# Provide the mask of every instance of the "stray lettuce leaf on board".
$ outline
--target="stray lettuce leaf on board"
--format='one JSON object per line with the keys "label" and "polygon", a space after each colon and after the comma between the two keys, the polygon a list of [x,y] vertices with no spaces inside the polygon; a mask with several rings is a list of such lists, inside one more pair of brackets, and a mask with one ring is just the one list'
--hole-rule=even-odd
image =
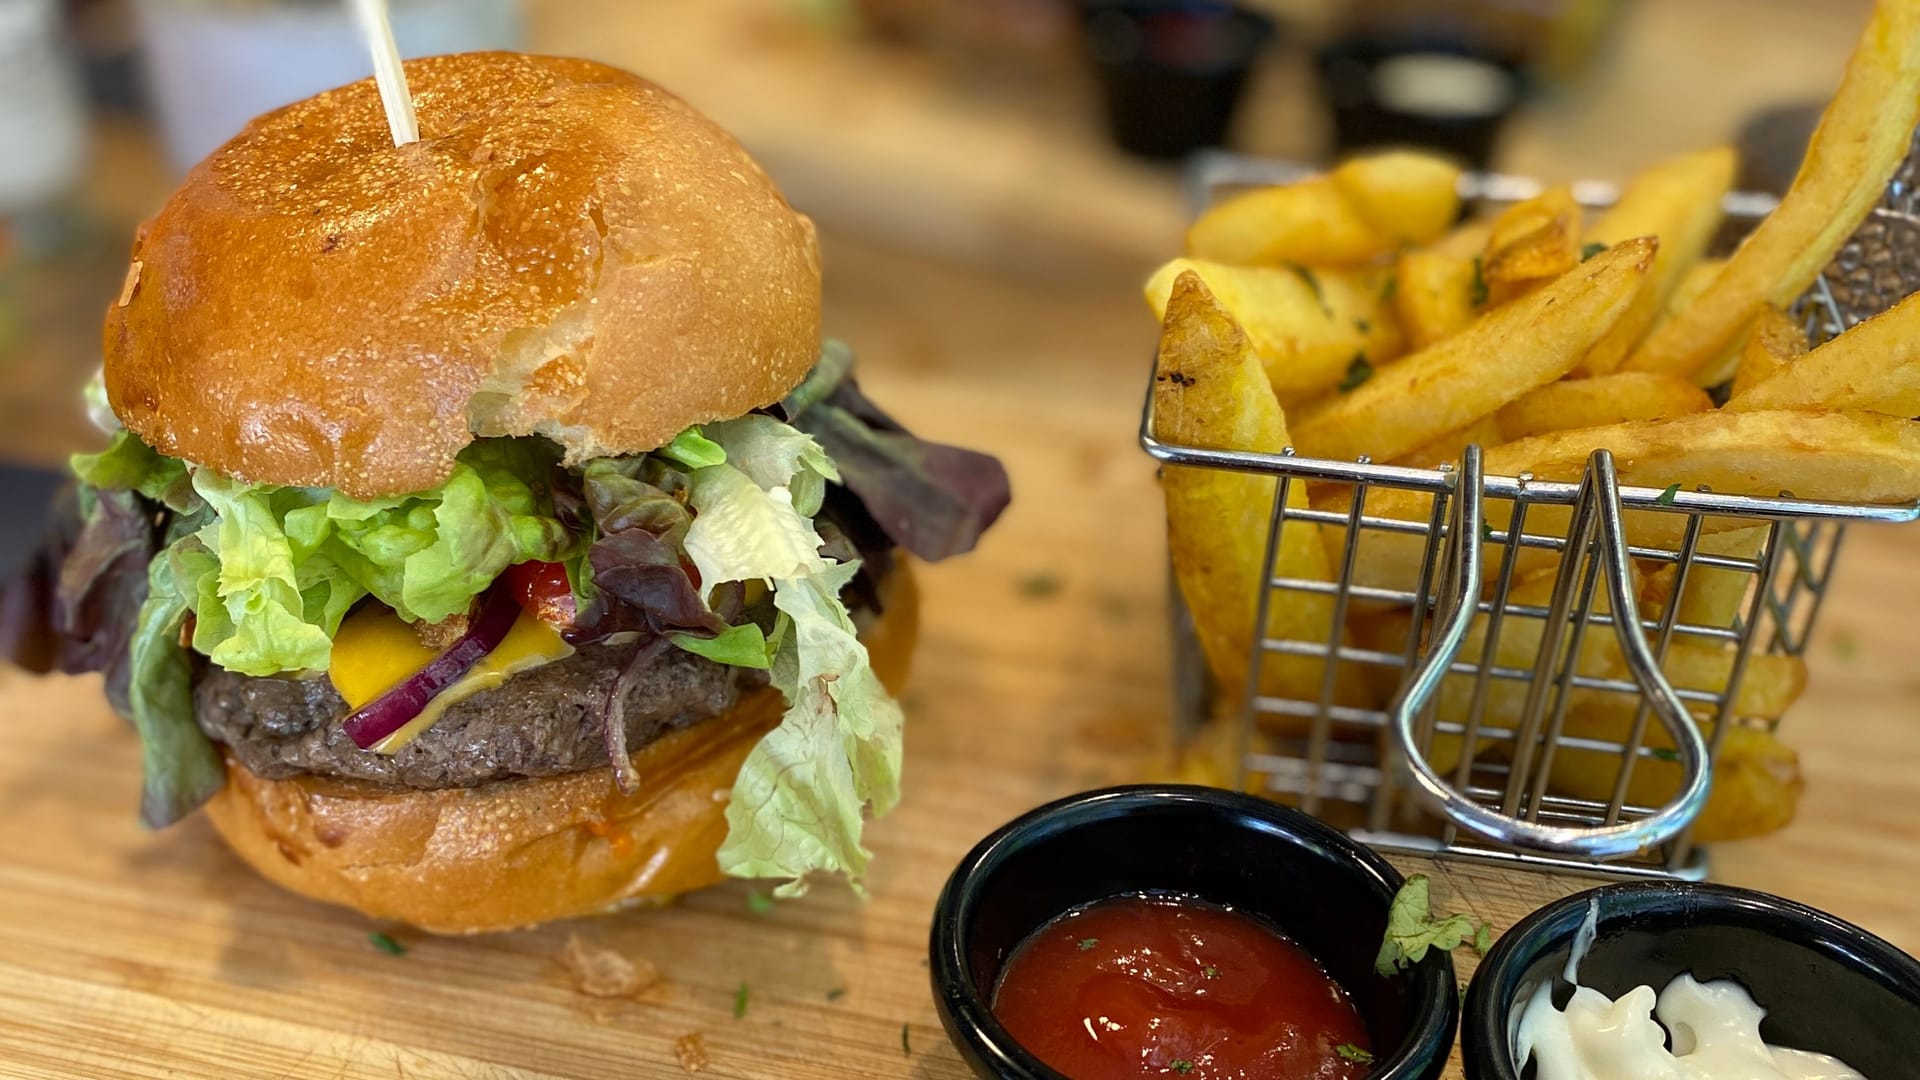
{"label": "stray lettuce leaf on board", "polygon": [[1375,964],[1376,972],[1386,978],[1422,960],[1431,948],[1449,951],[1469,941],[1477,951],[1484,952],[1491,945],[1491,925],[1464,914],[1456,914],[1443,919],[1433,918],[1430,905],[1430,880],[1426,875],[1416,874],[1408,878],[1392,900],[1385,936]]}

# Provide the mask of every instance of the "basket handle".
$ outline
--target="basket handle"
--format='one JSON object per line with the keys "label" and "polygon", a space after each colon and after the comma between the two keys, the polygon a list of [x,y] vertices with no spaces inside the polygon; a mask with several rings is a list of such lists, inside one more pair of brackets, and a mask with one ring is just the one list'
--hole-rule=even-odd
{"label": "basket handle", "polygon": [[1473,445],[1464,452],[1449,528],[1447,588],[1436,613],[1437,628],[1426,656],[1415,666],[1390,710],[1389,727],[1421,800],[1460,825],[1500,843],[1596,859],[1616,858],[1647,850],[1677,836],[1698,816],[1707,799],[1711,770],[1708,747],[1698,726],[1662,671],[1642,628],[1629,572],[1629,559],[1616,470],[1609,452],[1597,449],[1591,456],[1566,551],[1568,559],[1585,546],[1598,517],[1599,553],[1610,595],[1613,627],[1633,677],[1675,744],[1685,780],[1680,792],[1657,812],[1640,820],[1593,827],[1562,826],[1521,819],[1483,806],[1453,787],[1430,766],[1416,746],[1416,720],[1434,697],[1464,647],[1481,595],[1483,506],[1481,449]]}

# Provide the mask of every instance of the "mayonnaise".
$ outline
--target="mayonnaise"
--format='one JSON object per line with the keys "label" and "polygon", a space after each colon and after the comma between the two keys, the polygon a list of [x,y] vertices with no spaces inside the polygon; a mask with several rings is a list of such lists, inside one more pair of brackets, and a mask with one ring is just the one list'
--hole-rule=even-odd
{"label": "mayonnaise", "polygon": [[1657,997],[1650,986],[1640,985],[1617,1000],[1576,983],[1578,956],[1585,951],[1578,942],[1565,974],[1576,988],[1564,1011],[1553,1007],[1551,982],[1541,985],[1527,1004],[1514,1035],[1514,1057],[1523,1067],[1530,1058],[1535,1061],[1537,1080],[1865,1080],[1861,1075],[1832,1056],[1769,1046],[1760,1038],[1759,1027],[1765,1013],[1742,987],[1728,979],[1701,984],[1688,973],[1676,977]]}

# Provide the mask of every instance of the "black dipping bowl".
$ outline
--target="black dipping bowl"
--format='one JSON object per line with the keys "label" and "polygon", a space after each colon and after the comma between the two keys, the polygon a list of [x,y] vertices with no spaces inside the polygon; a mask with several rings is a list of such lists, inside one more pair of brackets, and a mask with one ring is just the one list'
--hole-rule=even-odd
{"label": "black dipping bowl", "polygon": [[[1766,894],[1711,883],[1651,882],[1607,886],[1571,896],[1539,910],[1504,933],[1476,971],[1466,999],[1461,1041],[1468,1080],[1518,1080],[1523,1074],[1513,1061],[1511,1033],[1524,1006],[1541,982],[1559,977],[1592,898],[1598,897],[1597,937],[1578,972],[1580,982],[1615,998],[1644,983],[1659,990],[1682,972],[1702,981],[1731,978],[1743,985],[1767,1013],[1760,1032],[1768,1043],[1835,1055],[1872,1080],[1920,1078],[1920,962],[1866,931],[1812,908]],[[1563,983],[1554,1000],[1562,1005],[1571,992]]]}
{"label": "black dipping bowl", "polygon": [[1188,894],[1266,919],[1313,955],[1352,997],[1368,1028],[1377,1059],[1373,1080],[1431,1080],[1441,1073],[1454,1040],[1458,996],[1451,959],[1438,952],[1390,979],[1372,971],[1389,905],[1403,878],[1377,854],[1303,813],[1262,800],[1210,788],[1137,786],[1074,795],[1032,811],[987,837],[958,865],[937,902],[931,935],[931,974],[935,999],[950,1038],[980,1077],[1019,1080],[1060,1080],[1060,1076],[1014,1041],[990,1012],[991,999],[1007,957],[1032,931],[1071,908],[1109,897],[1146,890]]}
{"label": "black dipping bowl", "polygon": [[1217,0],[1084,0],[1087,47],[1101,85],[1110,135],[1124,151],[1153,160],[1172,161],[1201,148],[1223,145],[1256,60],[1275,35],[1276,23],[1258,11]]}

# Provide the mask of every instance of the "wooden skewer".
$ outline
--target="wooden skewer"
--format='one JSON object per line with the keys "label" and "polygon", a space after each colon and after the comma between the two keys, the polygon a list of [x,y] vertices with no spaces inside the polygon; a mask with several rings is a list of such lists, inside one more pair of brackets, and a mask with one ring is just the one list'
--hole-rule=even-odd
{"label": "wooden skewer", "polygon": [[418,122],[389,18],[386,0],[348,0],[348,4],[371,54],[375,77],[395,145],[402,146],[419,141]]}

